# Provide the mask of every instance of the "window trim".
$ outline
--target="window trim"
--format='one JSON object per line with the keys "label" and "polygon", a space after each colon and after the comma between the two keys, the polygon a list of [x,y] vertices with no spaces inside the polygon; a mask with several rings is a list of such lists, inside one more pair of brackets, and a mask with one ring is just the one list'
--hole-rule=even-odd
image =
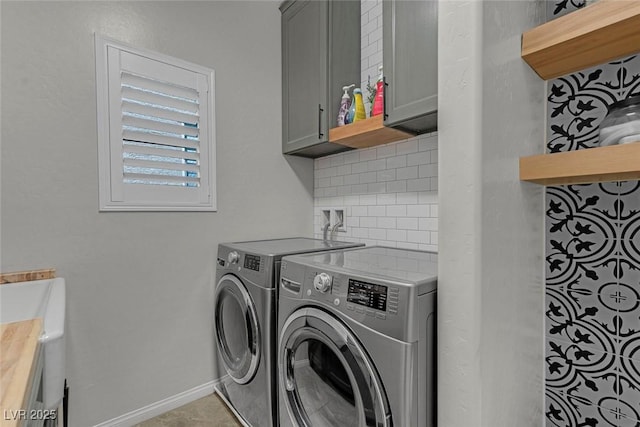
{"label": "window trim", "polygon": [[[131,46],[95,33],[96,73],[98,165],[99,179],[99,211],[217,211],[216,170],[216,136],[215,113],[215,70],[156,52]],[[208,103],[206,118],[206,141],[200,141],[207,144],[207,156],[201,158],[201,166],[205,161],[209,164],[201,167],[207,167],[206,181],[202,184],[207,186],[209,193],[208,202],[195,203],[172,200],[160,201],[114,201],[112,196],[111,183],[111,148],[109,90],[108,51],[109,47],[181,68],[200,74],[206,77],[209,89],[206,98]]]}

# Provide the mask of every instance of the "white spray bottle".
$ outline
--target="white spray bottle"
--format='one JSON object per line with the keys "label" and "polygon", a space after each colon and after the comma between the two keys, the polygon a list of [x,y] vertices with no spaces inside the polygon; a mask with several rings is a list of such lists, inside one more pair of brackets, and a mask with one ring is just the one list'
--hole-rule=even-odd
{"label": "white spray bottle", "polygon": [[343,87],[344,94],[342,96],[337,119],[337,125],[342,126],[346,124],[345,118],[348,112],[351,105],[351,98],[348,93],[349,89],[355,86],[355,84],[351,84],[351,85]]}

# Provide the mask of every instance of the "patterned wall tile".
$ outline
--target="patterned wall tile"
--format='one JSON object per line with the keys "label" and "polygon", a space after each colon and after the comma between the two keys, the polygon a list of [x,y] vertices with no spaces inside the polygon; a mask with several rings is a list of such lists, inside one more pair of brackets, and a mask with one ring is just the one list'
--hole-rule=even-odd
{"label": "patterned wall tile", "polygon": [[[551,187],[547,187],[546,214],[546,298],[545,302],[546,368],[546,425],[568,427],[598,426],[640,427],[640,183],[635,181],[613,183]],[[599,126],[612,103],[640,93],[640,54],[601,65],[550,81],[548,85],[547,152],[558,152],[598,147]],[[555,0],[547,3],[549,20],[583,6],[585,0]]]}

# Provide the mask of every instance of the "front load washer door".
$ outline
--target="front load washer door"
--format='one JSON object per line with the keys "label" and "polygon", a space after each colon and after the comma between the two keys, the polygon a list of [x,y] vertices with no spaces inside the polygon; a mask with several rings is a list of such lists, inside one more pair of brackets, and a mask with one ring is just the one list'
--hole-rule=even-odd
{"label": "front load washer door", "polygon": [[[287,320],[280,335],[278,360],[280,369],[279,376],[281,395],[287,412],[281,413],[282,425],[312,426],[391,427],[392,423],[387,399],[379,377],[370,359],[356,337],[338,319],[319,309],[308,307],[294,312]],[[314,369],[308,357],[317,357],[321,354],[332,354],[332,370]],[[323,347],[324,352],[317,351],[318,347]],[[341,366],[334,366],[337,359]],[[327,375],[338,371],[339,375]],[[311,348],[315,349],[312,355]]]}
{"label": "front load washer door", "polygon": [[260,329],[254,303],[246,288],[236,276],[228,274],[222,277],[217,285],[214,314],[216,337],[219,353],[222,358],[226,371],[233,380],[240,384],[246,384],[253,378],[258,368],[260,357]]}

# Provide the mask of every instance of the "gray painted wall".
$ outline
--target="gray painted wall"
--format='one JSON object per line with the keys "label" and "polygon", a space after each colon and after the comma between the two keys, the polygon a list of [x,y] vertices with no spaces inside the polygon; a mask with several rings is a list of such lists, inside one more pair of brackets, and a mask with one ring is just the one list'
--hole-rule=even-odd
{"label": "gray painted wall", "polygon": [[[218,242],[312,234],[313,226],[313,161],[281,156],[281,122],[280,14],[276,2],[1,2],[2,178],[2,271],[54,267],[67,282],[67,374],[71,388],[70,425],[84,427],[105,421],[213,380],[214,350],[211,322],[211,310],[215,257]],[[218,213],[98,213],[98,189],[94,32],[140,47],[150,49],[216,69]]]}
{"label": "gray painted wall", "polygon": [[438,342],[439,348],[438,407],[439,425],[450,427],[484,426],[491,427],[519,425],[538,426],[543,423],[543,341],[541,331],[543,319],[543,187],[518,181],[518,157],[543,152],[544,130],[544,83],[520,58],[521,32],[544,21],[544,2],[497,1],[469,2],[446,1],[439,4],[439,147],[439,247]]}

